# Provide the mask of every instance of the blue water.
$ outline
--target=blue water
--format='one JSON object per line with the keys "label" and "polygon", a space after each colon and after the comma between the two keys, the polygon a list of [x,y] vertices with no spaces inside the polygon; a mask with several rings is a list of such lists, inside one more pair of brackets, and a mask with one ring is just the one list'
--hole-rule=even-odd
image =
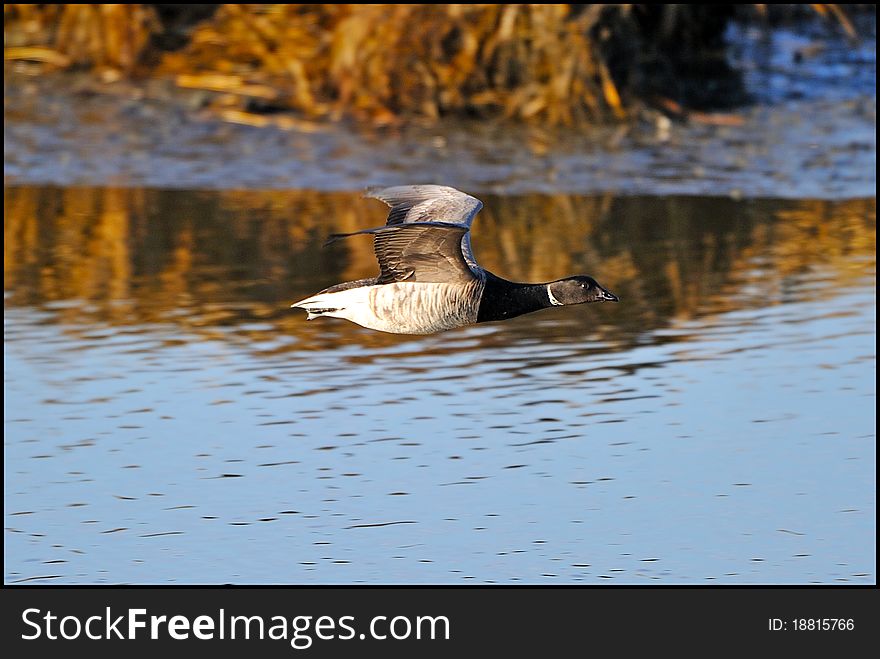
{"label": "blue water", "polygon": [[[246,268],[204,267],[234,292],[197,310],[186,293],[152,299],[148,291],[168,280],[168,271],[134,273],[130,290],[88,299],[52,295],[46,271],[7,280],[5,319],[5,583],[764,583],[876,583],[875,417],[876,302],[873,252],[863,249],[835,261],[786,270],[775,259],[798,243],[757,242],[738,266],[716,265],[712,275],[686,275],[680,292],[701,281],[706,290],[664,312],[651,311],[639,292],[664,286],[674,264],[707,262],[707,239],[679,261],[672,257],[681,244],[643,228],[632,250],[668,264],[652,274],[613,275],[614,257],[604,254],[594,274],[605,271],[622,303],[558,309],[427,337],[383,336],[338,319],[309,322],[285,305],[348,273],[325,251],[319,276],[305,260],[290,261],[290,290],[266,293]],[[773,227],[734,216],[731,230],[769,231]],[[853,220],[832,215],[823,219],[832,234]],[[240,312],[258,299],[275,313]],[[218,234],[215,246],[195,246],[195,261],[225,240]],[[152,304],[160,311],[149,319],[139,310]],[[46,263],[77,257],[56,252]],[[238,303],[239,317],[222,315]],[[482,255],[499,259],[484,243]]]}

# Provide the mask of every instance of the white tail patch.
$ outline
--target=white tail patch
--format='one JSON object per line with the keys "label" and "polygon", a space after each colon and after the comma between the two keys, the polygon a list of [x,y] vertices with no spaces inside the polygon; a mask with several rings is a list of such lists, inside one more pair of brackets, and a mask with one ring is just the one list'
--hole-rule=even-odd
{"label": "white tail patch", "polygon": [[337,317],[358,322],[357,318],[363,315],[368,304],[369,287],[358,287],[330,293],[320,293],[290,305],[294,308],[301,308],[307,311],[307,321],[323,316]]}

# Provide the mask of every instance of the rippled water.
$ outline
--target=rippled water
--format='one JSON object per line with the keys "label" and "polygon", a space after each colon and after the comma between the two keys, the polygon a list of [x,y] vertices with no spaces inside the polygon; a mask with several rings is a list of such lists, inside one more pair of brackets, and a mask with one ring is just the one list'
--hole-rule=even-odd
{"label": "rippled water", "polygon": [[5,583],[875,583],[875,199],[834,202],[552,195],[490,196],[474,227],[474,250],[483,265],[510,279],[541,280],[588,272],[622,297],[622,303],[557,309],[426,337],[384,335],[333,318],[309,322],[288,304],[332,283],[374,273],[369,239],[320,250],[325,235],[380,224],[384,208],[353,193],[168,191],[141,189],[9,187],[5,198]]}

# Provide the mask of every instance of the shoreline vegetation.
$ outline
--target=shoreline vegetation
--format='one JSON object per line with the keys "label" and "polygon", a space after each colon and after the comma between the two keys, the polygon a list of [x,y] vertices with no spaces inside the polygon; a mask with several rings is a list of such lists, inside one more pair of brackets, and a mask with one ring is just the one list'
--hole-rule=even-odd
{"label": "shoreline vegetation", "polygon": [[293,128],[315,122],[346,120],[373,126],[431,123],[443,117],[494,118],[558,126],[627,121],[646,108],[707,123],[735,123],[738,118],[729,111],[748,102],[741,74],[728,63],[724,33],[731,20],[759,21],[769,29],[781,20],[818,19],[828,31],[838,30],[854,41],[859,37],[849,14],[867,6],[813,5],[492,5],[40,5],[8,4],[4,6],[5,66],[33,67],[37,72],[86,71],[108,85],[118,81],[171,80],[174,88],[204,91],[204,108],[227,121],[258,126],[288,122]]}

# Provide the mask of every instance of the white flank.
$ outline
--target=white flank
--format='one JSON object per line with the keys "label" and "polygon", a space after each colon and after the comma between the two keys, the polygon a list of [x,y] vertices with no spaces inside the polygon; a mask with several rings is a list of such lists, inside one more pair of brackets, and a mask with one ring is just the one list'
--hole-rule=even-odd
{"label": "white flank", "polygon": [[323,316],[342,318],[371,329],[392,333],[413,334],[431,334],[476,322],[482,283],[475,280],[469,284],[399,282],[381,285],[363,286],[330,293],[319,293],[290,306],[309,311],[308,319]]}
{"label": "white flank", "polygon": [[305,309],[308,313],[307,321],[323,315],[351,320],[360,324],[353,316],[362,316],[368,312],[369,300],[369,292],[372,287],[358,287],[330,293],[319,293],[291,305],[291,307]]}

